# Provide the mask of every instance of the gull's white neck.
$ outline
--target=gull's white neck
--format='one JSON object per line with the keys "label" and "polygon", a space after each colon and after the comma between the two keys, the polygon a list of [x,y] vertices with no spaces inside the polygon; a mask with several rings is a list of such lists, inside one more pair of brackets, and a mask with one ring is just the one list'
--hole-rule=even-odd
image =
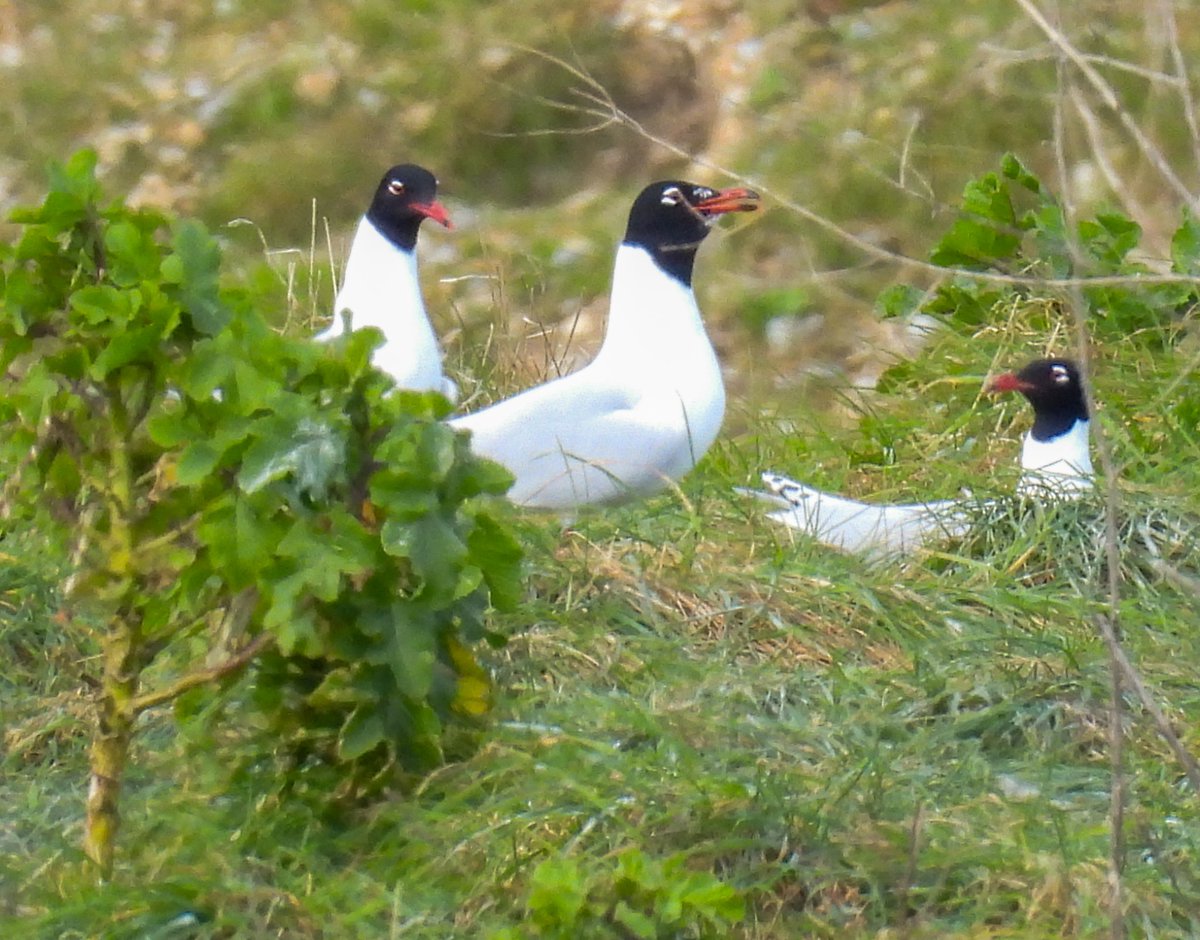
{"label": "gull's white neck", "polygon": [[1083,420],[1075,422],[1069,430],[1047,441],[1038,441],[1028,432],[1024,440],[1021,457],[1022,477],[1017,490],[1022,493],[1043,492],[1047,489],[1064,493],[1077,493],[1091,488],[1093,484],[1093,471],[1089,447],[1089,421]]}
{"label": "gull's white neck", "polygon": [[344,331],[345,311],[350,310],[350,328],[376,327],[385,334],[385,345],[376,349],[373,358],[375,365],[392,375],[400,387],[415,390],[444,390],[439,348],[425,309],[419,283],[416,253],[402,250],[383,236],[364,215],[355,233],[342,284],[335,301],[334,320],[326,335],[338,336]]}
{"label": "gull's white neck", "polygon": [[700,350],[711,348],[692,289],[661,270],[646,250],[640,247],[623,244],[617,250],[611,293],[610,307],[604,343],[596,361],[625,369],[646,367],[660,373],[676,362],[684,364]]}
{"label": "gull's white neck", "polygon": [[335,302],[335,312],[340,316],[346,308],[352,311],[352,329],[375,326],[392,335],[399,335],[416,321],[427,329],[428,324],[419,285],[416,252],[403,251],[385,238],[364,215],[358,225],[347,261],[342,284]]}

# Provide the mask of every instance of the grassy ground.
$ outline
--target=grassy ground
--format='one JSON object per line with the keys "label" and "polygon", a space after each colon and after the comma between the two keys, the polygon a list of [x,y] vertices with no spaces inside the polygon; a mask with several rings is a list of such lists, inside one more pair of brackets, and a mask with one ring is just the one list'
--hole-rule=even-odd
{"label": "grassy ground", "polygon": [[[346,800],[320,765],[289,772],[241,707],[250,679],[180,726],[165,711],[146,716],[125,798],[125,828],[116,883],[98,888],[79,850],[92,636],[58,609],[55,566],[34,534],[8,533],[0,547],[0,806],[0,935],[16,937],[258,937],[637,936],[606,918],[631,891],[621,866],[643,853],[642,908],[662,914],[688,873],[718,878],[746,904],[734,927],[705,926],[701,899],[659,936],[820,937],[1044,937],[1101,935],[1107,929],[1110,759],[1107,654],[1092,622],[1102,600],[1092,506],[1024,519],[1028,507],[1005,506],[965,545],[943,547],[908,564],[873,567],[787,537],[732,491],[769,466],[830,488],[883,497],[947,497],[984,476],[1005,493],[1028,416],[1019,403],[980,400],[982,375],[1067,342],[1069,327],[1019,317],[944,337],[874,396],[847,395],[827,414],[809,410],[818,373],[836,390],[880,341],[869,300],[893,275],[781,208],[705,248],[698,279],[734,389],[726,437],[677,493],[577,520],[520,519],[531,570],[526,605],[495,625],[512,640],[489,655],[498,704],[485,730],[461,730],[447,767],[366,804]],[[737,167],[881,244],[924,255],[963,179],[1017,148],[1051,177],[1053,60],[1042,36],[1006,4],[896,3],[819,22],[778,3],[751,3],[701,51],[693,94],[742,74],[743,103],[698,132],[681,112],[690,85],[658,109],[647,91],[679,53],[642,25],[631,57],[615,7],[451,3],[391,16],[392,3],[216,4],[211,15],[177,3],[157,22],[114,0],[106,5],[48,4],[39,16],[0,2],[0,40],[23,44],[0,99],[18,129],[3,156],[9,201],[36,193],[37,164],[107,130],[109,186],[136,189],[218,223],[249,214],[272,245],[300,244],[294,289],[304,298],[331,292],[326,268],[310,278],[306,257],[313,195],[341,232],[360,208],[349,194],[390,160],[440,154],[460,234],[424,238],[428,295],[465,390],[487,396],[545,366],[519,322],[595,314],[632,179],[681,171],[683,163],[626,134],[581,138],[491,138],[559,120],[528,92],[560,96],[570,83],[549,63],[495,50],[509,40],[582,56],[649,127]],[[1166,551],[1173,566],[1193,574],[1200,446],[1184,403],[1196,396],[1190,340],[1163,348],[1112,338],[1096,345],[1102,422],[1121,471],[1124,540],[1121,624],[1127,648],[1189,748],[1200,751],[1198,598],[1148,566],[1139,519],[1166,520],[1184,534]],[[1200,934],[1200,841],[1195,795],[1136,700],[1127,699],[1126,907],[1134,936],[1169,937]],[[1177,220],[1176,202],[1109,125],[1106,152],[1130,186],[1101,196],[1139,214],[1155,257]],[[1067,24],[1101,52],[1166,68],[1167,55],[1139,14],[1098,3]],[[1161,84],[1115,69],[1107,73],[1177,165],[1186,165],[1187,134]],[[825,315],[810,343],[764,346],[769,321]],[[1081,204],[1097,169],[1077,115],[1071,168]],[[259,234],[245,227],[228,231],[233,265],[255,269]],[[739,41],[759,50],[755,70],[703,70]],[[602,913],[571,922],[565,900],[583,895]],[[219,108],[189,79],[221,75]],[[324,308],[319,299],[292,307],[297,321]],[[492,62],[482,93],[468,65]],[[329,140],[348,142],[346,158],[331,162]]]}
{"label": "grassy ground", "polygon": [[[815,467],[830,483],[909,494],[951,495],[970,474],[1013,459],[1027,417],[1020,408],[977,399],[977,387],[907,381],[878,409],[880,423],[903,437],[893,464],[864,479],[861,432],[782,436],[767,417],[740,439],[724,442],[679,492],[636,507],[585,516],[565,532],[554,519],[521,519],[531,569],[529,595],[520,613],[496,623],[512,640],[489,658],[500,698],[483,736],[466,735],[446,768],[365,806],[337,799],[337,780],[319,766],[284,777],[277,758],[238,708],[244,685],[231,688],[219,707],[177,729],[165,712],[146,720],[125,799],[126,825],[117,884],[98,889],[78,851],[85,734],[77,648],[89,645],[53,619],[53,594],[19,551],[5,559],[6,753],[0,799],[10,810],[0,834],[0,910],[8,937],[157,936],[416,937],[491,936],[507,926],[522,936],[626,936],[599,921],[537,933],[528,922],[539,863],[564,865],[571,885],[611,904],[622,852],[716,876],[747,901],[733,936],[1093,937],[1106,926],[1109,788],[1106,653],[1092,622],[1101,594],[1094,506],[1045,514],[1017,529],[1014,504],[972,542],[901,565],[876,567],[792,541],[731,491],[758,466]],[[1196,795],[1132,698],[1128,715],[1127,905],[1136,936],[1186,936],[1200,930],[1200,831],[1194,826]],[[1150,574],[1139,539],[1129,538],[1121,618],[1128,648],[1192,750],[1199,749],[1196,597]],[[1124,499],[1129,515],[1162,513],[1187,526],[1197,460],[1181,459],[1168,495],[1131,476]],[[957,433],[911,431],[914,416],[955,404],[966,411]],[[951,336],[930,353],[930,363],[978,354],[987,340]],[[1108,373],[1114,401],[1122,401],[1141,362]],[[1173,565],[1195,572],[1198,560],[1190,542],[1174,547]],[[165,926],[188,910],[208,921],[195,928]],[[1138,415],[1108,406],[1104,423],[1117,427]]]}

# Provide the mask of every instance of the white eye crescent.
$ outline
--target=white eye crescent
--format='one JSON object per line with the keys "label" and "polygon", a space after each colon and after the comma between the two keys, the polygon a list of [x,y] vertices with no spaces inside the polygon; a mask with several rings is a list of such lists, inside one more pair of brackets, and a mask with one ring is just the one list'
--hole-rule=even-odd
{"label": "white eye crescent", "polygon": [[670,187],[663,191],[661,199],[661,204],[668,206],[674,206],[679,204],[683,198],[682,194],[677,187]]}
{"label": "white eye crescent", "polygon": [[389,182],[388,187],[389,193],[398,196],[404,193],[405,189],[405,185],[402,181],[393,179]]}
{"label": "white eye crescent", "polygon": [[1051,369],[1052,377],[1056,384],[1064,384],[1070,381],[1070,376],[1068,370],[1064,367],[1060,365],[1054,365]]}

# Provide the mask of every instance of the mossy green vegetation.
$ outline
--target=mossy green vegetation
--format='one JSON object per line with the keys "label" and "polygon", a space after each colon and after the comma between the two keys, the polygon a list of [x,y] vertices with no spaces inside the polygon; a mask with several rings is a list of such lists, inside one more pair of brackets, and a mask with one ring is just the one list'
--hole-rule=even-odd
{"label": "mossy green vegetation", "polygon": [[39,533],[42,551],[60,557],[64,624],[78,615],[91,625],[98,659],[84,847],[106,881],[113,872],[122,784],[139,715],[207,691],[256,664],[255,699],[275,733],[303,753],[419,769],[441,764],[443,720],[455,711],[476,718],[488,709],[488,680],[469,648],[486,636],[485,610],[517,603],[520,549],[485,501],[510,484],[503,469],[471,456],[465,440],[442,422],[449,404],[437,394],[392,393],[391,381],[368,365],[379,331],[367,329],[328,347],[274,333],[238,289],[221,287],[219,248],[199,223],[106,204],[95,178],[95,154],[85,150],[51,170],[51,188],[41,206],[13,213],[23,235],[0,253],[3,460],[10,519],[19,531]]}
{"label": "mossy green vegetation", "polygon": [[[300,752],[253,708],[277,670],[267,661],[217,695],[189,694],[171,716],[150,708],[132,745],[125,823],[127,845],[110,884],[97,888],[78,850],[78,786],[86,765],[83,680],[97,668],[62,651],[96,649],[96,625],[67,616],[29,550],[6,556],[6,649],[16,663],[2,797],[17,810],[0,846],[7,923],[31,936],[229,934],[551,937],[586,936],[873,936],[888,928],[919,936],[1097,934],[1108,924],[1108,659],[1093,619],[1107,608],[1099,500],[1046,509],[1003,498],[1026,413],[978,395],[986,369],[1044,351],[1048,336],[1069,336],[1069,301],[1057,288],[977,283],[965,272],[918,302],[942,322],[925,356],[890,370],[857,428],[829,427],[824,434],[785,433],[770,414],[751,417],[742,438],[721,443],[675,495],[584,517],[569,530],[537,517],[515,520],[528,557],[528,586],[517,611],[490,615],[486,629],[511,640],[485,657],[498,700],[483,733],[450,731],[432,774],[356,777],[326,760],[315,721]],[[1152,432],[1131,433],[1168,377],[1189,396],[1193,284],[1126,287],[1124,324],[1096,320],[1094,358],[1101,423],[1123,477],[1118,538],[1124,578],[1117,618],[1128,650],[1190,749],[1197,749],[1195,592],[1195,426],[1168,414]],[[879,498],[949,496],[968,480],[982,496],[997,496],[969,539],[884,567],[822,550],[773,529],[732,489],[761,467],[812,468],[830,485]],[[1125,902],[1129,918],[1164,936],[1199,928],[1200,874],[1187,778],[1132,696],[1126,718]],[[1042,227],[1066,236],[1053,194],[1012,158],[997,173],[970,183],[971,227],[953,226],[941,244],[989,270],[1052,271],[1059,259]],[[1135,231],[1115,217],[1071,226],[1095,276],[1126,269]],[[1196,264],[1190,217],[1174,239],[1179,271]],[[179,388],[207,409],[218,404],[186,383]],[[1163,290],[1177,306],[1164,320]]]}
{"label": "mossy green vegetation", "polygon": [[[337,681],[315,694],[311,643],[340,637],[313,624],[353,624],[382,594],[322,601],[331,578],[352,586],[366,550],[349,505],[321,510],[296,488],[299,453],[319,453],[320,435],[306,435],[241,475],[251,438],[227,452],[224,491],[202,482],[214,438],[202,422],[176,441],[160,426],[137,445],[172,449],[207,499],[249,506],[277,536],[276,496],[313,524],[276,563],[307,574],[279,597],[299,611],[294,651],[140,713],[124,784],[122,847],[107,885],[80,851],[91,717],[99,691],[105,620],[59,590],[72,542],[29,523],[30,490],[10,482],[0,559],[0,804],[0,935],[18,937],[880,937],[1090,937],[1110,928],[1110,665],[1095,617],[1114,616],[1127,651],[1186,747],[1200,752],[1197,524],[1200,447],[1195,325],[1198,227],[1112,118],[1085,94],[1103,129],[1097,145],[1062,85],[1053,47],[1010,3],[819,3],[821,17],[769,0],[732,14],[654,25],[654,8],[500,3],[167,5],[162,24],[117,0],[100,10],[67,0],[16,19],[27,54],[0,91],[18,133],[6,144],[14,197],[32,202],[42,162],[95,135],[108,191],[150,193],[157,175],[172,206],[201,215],[221,236],[238,309],[266,319],[256,337],[267,382],[238,388],[256,408],[276,399],[284,366],[315,388],[367,382],[420,468],[463,456],[435,426],[444,404],[383,394],[365,376],[367,345],[316,354],[299,342],[333,297],[322,216],[330,215],[333,251],[380,169],[398,158],[427,160],[443,178],[459,233],[422,235],[424,285],[462,387],[482,402],[527,378],[519,353],[529,333],[598,306],[629,197],[647,178],[682,173],[682,160],[615,124],[602,135],[490,136],[579,128],[569,74],[524,44],[587,67],[648,130],[730,165],[876,246],[963,266],[958,274],[885,265],[784,205],[704,247],[697,287],[732,380],[728,432],[679,490],[639,505],[585,514],[574,522],[499,513],[525,551],[525,586],[505,612],[456,595],[474,576],[438,583],[455,628],[496,645],[442,646],[432,673],[392,677],[426,689],[441,725],[453,671],[475,692],[412,760],[331,761],[349,727],[352,754],[376,729],[343,720],[372,676],[356,633]],[[1107,596],[1103,498],[1043,507],[1011,499],[1026,408],[980,395],[986,373],[1047,353],[1079,354],[1078,320],[1086,323],[1097,418],[1117,479],[1118,602]],[[1185,937],[1200,932],[1200,845],[1195,790],[1138,699],[1125,694],[1124,914],[1132,936]],[[984,507],[970,537],[885,566],[826,551],[767,525],[755,504],[734,494],[768,467],[868,500],[949,498],[970,487]],[[1087,2],[1063,8],[1061,28],[1085,47],[1132,115],[1187,180],[1196,166],[1158,12]],[[161,290],[211,297],[212,245],[193,222],[174,229],[152,211],[115,238]],[[224,572],[258,577],[264,544],[239,538],[238,508],[207,530]],[[675,65],[698,91],[720,75],[730,100],[691,96],[721,118],[690,132],[684,98],[648,94]],[[199,422],[216,417],[212,355],[183,375],[162,364]],[[206,652],[202,630],[155,659],[146,681],[168,683]],[[92,292],[45,314],[124,318],[123,300]],[[922,328],[921,354],[896,363],[880,325]],[[809,330],[783,352],[765,347],[781,321]],[[728,49],[749,50],[745,71],[708,71]],[[1179,4],[1180,48],[1192,57],[1200,36]],[[34,496],[71,492],[61,463]],[[263,263],[262,242],[303,247]],[[1118,278],[1102,286],[1061,284],[1064,276]],[[468,526],[495,511],[467,500]],[[1101,156],[1123,187],[1101,185]]]}

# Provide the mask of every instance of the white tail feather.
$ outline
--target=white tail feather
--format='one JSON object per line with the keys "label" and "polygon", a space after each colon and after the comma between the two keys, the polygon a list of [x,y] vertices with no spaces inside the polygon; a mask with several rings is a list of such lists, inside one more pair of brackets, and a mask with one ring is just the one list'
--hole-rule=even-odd
{"label": "white tail feather", "polygon": [[762,479],[769,492],[753,492],[755,496],[771,503],[776,509],[768,514],[769,519],[803,533],[825,545],[852,553],[871,555],[891,555],[908,553],[933,540],[963,536],[970,526],[966,500],[948,500],[896,505],[874,505],[827,493],[777,474],[764,472]]}

